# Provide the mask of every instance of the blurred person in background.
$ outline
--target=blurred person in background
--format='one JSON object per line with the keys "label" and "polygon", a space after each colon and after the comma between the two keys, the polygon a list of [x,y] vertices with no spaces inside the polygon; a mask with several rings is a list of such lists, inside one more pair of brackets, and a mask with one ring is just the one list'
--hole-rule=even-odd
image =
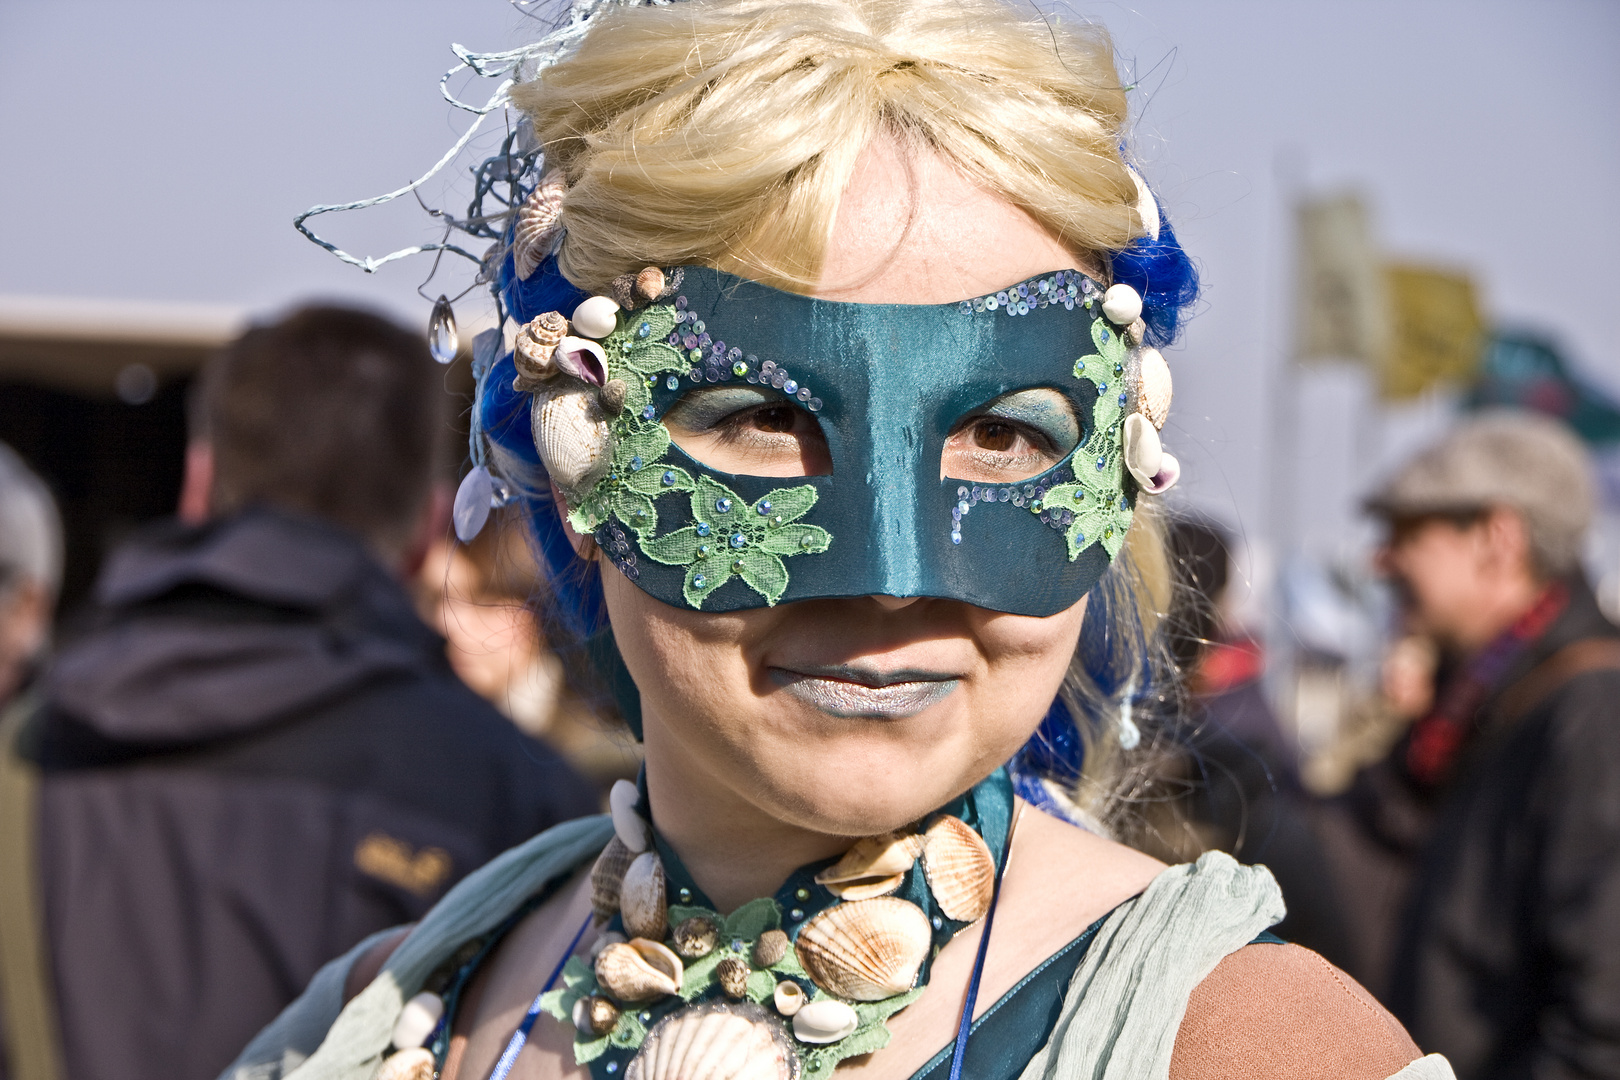
{"label": "blurred person in background", "polygon": [[1620,632],[1602,616],[1578,562],[1594,504],[1585,452],[1562,425],[1529,414],[1488,413],[1467,422],[1401,469],[1368,504],[1390,527],[1379,561],[1402,599],[1407,631],[1430,639],[1440,652],[1434,701],[1381,762],[1359,773],[1347,799],[1359,849],[1350,849],[1354,904],[1374,908],[1369,921],[1390,920],[1402,895],[1405,914],[1381,936],[1394,943],[1383,996],[1424,1049],[1446,1053],[1460,1077],[1620,1077]]}
{"label": "blurred person in background", "polygon": [[46,648],[62,570],[63,547],[60,523],[55,504],[46,486],[7,445],[0,443],[0,709],[7,705],[32,679],[38,662]]}
{"label": "blurred person in background", "polygon": [[546,741],[597,784],[604,795],[615,780],[635,778],[641,758],[639,747],[625,733],[616,737],[566,680],[563,661],[545,638],[528,604],[541,591],[539,572],[519,522],[503,521],[485,528],[467,544],[444,537],[430,548],[417,582],[419,608],[425,620],[446,638],[449,661],[459,677],[531,737]]}
{"label": "blurred person in background", "polygon": [[369,313],[311,306],[250,330],[207,366],[195,395],[180,519],[137,534],[112,554],[97,586],[91,630],[62,650],[43,681],[43,704],[24,724],[17,744],[37,774],[37,857],[0,868],[0,879],[30,878],[42,905],[39,984],[31,988],[37,1022],[7,1030],[14,1063],[57,1059],[56,1074],[83,1080],[210,1078],[333,957],[380,930],[419,917],[459,878],[508,847],[596,806],[596,793],[551,750],[524,735],[454,676],[441,638],[419,620],[405,586],[447,520],[447,493],[434,480],[435,445],[443,428],[441,375],[421,338]]}
{"label": "blurred person in background", "polygon": [[1288,913],[1275,932],[1343,966],[1353,954],[1333,872],[1315,835],[1297,770],[1298,754],[1263,693],[1264,656],[1258,643],[1234,629],[1225,615],[1231,560],[1228,533],[1214,522],[1183,518],[1169,524],[1168,539],[1180,586],[1173,601],[1168,636],[1177,663],[1188,679],[1190,727],[1184,740],[1161,765],[1156,783],[1160,797],[1145,800],[1141,833],[1133,845],[1167,861],[1194,859],[1205,850],[1221,850],[1271,870],[1284,894]]}

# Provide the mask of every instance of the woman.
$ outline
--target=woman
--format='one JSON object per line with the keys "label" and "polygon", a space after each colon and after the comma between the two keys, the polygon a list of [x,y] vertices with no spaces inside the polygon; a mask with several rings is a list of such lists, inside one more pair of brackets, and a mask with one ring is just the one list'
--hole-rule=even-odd
{"label": "woman", "polygon": [[492,863],[410,933],[358,947],[244,1052],[238,1075],[644,1078],[1143,1076],[1446,1076],[1368,996],[1316,956],[1265,936],[1283,910],[1270,875],[1218,855],[1172,869],[1070,821],[1108,822],[1121,808],[1113,793],[1142,737],[1132,706],[1161,699],[1148,646],[1163,562],[1149,507],[1178,471],[1156,438],[1168,404],[1168,373],[1151,345],[1172,337],[1189,276],[1157,205],[1119,155],[1126,103],[1104,38],[1029,19],[991,0],[695,0],[612,11],[591,27],[577,51],[514,92],[544,148],[546,174],[519,216],[500,279],[517,346],[482,382],[481,418],[508,478],[530,480],[532,521],[559,611],[589,633],[598,594],[611,629],[591,642],[646,747],[643,781],[615,790],[612,815],[559,828]]}

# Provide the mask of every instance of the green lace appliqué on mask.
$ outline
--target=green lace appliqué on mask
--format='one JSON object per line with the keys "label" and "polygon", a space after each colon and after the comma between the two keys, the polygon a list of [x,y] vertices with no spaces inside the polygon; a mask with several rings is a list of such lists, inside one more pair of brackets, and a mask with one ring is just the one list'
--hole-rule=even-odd
{"label": "green lace appliqu\u00e9 on mask", "polygon": [[1132,508],[1124,493],[1125,479],[1121,430],[1125,411],[1119,402],[1128,350],[1120,335],[1099,319],[1092,323],[1092,337],[1098,351],[1076,360],[1073,375],[1092,382],[1099,390],[1093,409],[1092,437],[1074,454],[1073,465],[1076,481],[1051,487],[1042,501],[1029,504],[1032,513],[1061,508],[1076,515],[1064,533],[1070,562],[1091,544],[1100,542],[1112,560],[1118,555],[1132,520]]}
{"label": "green lace appliqu\u00e9 on mask", "polygon": [[[667,919],[672,927],[694,916],[706,918],[720,928],[719,945],[708,954],[686,963],[680,994],[653,1005],[623,1009],[613,1030],[602,1037],[577,1032],[574,1042],[576,1063],[593,1062],[611,1049],[636,1050],[657,1021],[686,1004],[700,1000],[722,1000],[717,970],[722,961],[735,958],[751,966],[744,998],[774,1014],[772,1002],[776,985],[785,979],[798,983],[812,1002],[829,996],[810,980],[791,947],[775,965],[759,967],[753,947],[764,932],[781,928],[782,907],[772,898],[759,898],[744,905],[728,918],[702,907],[670,906]],[[801,1062],[800,1080],[827,1080],[841,1060],[881,1049],[890,1042],[886,1019],[913,1002],[923,991],[922,987],[876,1002],[851,1002],[860,1023],[853,1032],[838,1042],[822,1045],[794,1043]],[[601,991],[592,968],[576,956],[568,961],[562,974],[563,986],[542,996],[541,1008],[550,1015],[570,1025],[575,1002]]]}
{"label": "green lace appliqu\u00e9 on mask", "polygon": [[607,361],[607,377],[623,381],[626,388],[623,410],[609,423],[614,440],[613,463],[607,474],[570,510],[569,523],[580,534],[588,536],[613,516],[640,538],[654,535],[657,525],[656,498],[667,493],[692,491],[694,479],[682,468],[660,464],[670,445],[668,431],[651,413],[650,381],[665,373],[685,371],[687,365],[683,354],[663,341],[675,324],[674,309],[666,304],[632,312],[620,312],[617,329],[601,342]]}
{"label": "green lace appliqu\u00e9 on mask", "polygon": [[783,557],[824,552],[833,539],[825,529],[798,521],[815,504],[818,495],[812,485],[775,490],[750,505],[721,483],[700,475],[691,494],[691,512],[698,523],[641,543],[644,555],[660,563],[688,567],[682,594],[690,606],[700,609],[706,597],[735,575],[766,598],[768,605],[774,605],[786,590],[789,578]]}
{"label": "green lace appliqu\u00e9 on mask", "polygon": [[[613,517],[634,533],[645,556],[660,563],[687,567],[682,593],[688,605],[700,609],[707,596],[735,575],[774,605],[786,591],[789,579],[784,557],[825,551],[833,539],[826,529],[798,522],[818,499],[811,485],[776,490],[750,505],[721,483],[662,461],[671,445],[668,431],[652,412],[651,387],[661,375],[686,372],[689,358],[664,340],[677,323],[672,305],[656,305],[637,311],[620,311],[616,330],[602,342],[609,380],[622,380],[626,388],[623,410],[609,423],[615,440],[611,470],[570,510],[569,523],[578,533],[589,535]],[[673,492],[690,492],[692,515],[698,523],[658,537],[657,498]]]}

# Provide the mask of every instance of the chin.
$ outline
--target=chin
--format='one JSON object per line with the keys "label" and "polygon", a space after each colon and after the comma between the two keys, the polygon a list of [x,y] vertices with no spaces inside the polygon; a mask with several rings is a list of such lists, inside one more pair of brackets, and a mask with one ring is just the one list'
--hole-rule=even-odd
{"label": "chin", "polygon": [[811,752],[784,759],[792,772],[767,771],[765,782],[778,817],[811,831],[834,836],[869,836],[910,825],[976,784],[996,766],[975,767],[969,762],[940,763],[928,760],[932,755],[895,748],[866,754],[826,755]]}

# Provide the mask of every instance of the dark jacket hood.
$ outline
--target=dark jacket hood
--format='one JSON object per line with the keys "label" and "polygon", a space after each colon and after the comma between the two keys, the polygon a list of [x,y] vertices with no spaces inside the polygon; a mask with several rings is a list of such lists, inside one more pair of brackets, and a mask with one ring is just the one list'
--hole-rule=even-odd
{"label": "dark jacket hood", "polygon": [[445,665],[443,640],[420,621],[404,589],[372,558],[356,536],[325,522],[261,508],[197,527],[165,522],[139,532],[112,554],[96,586],[94,629],[59,653],[47,678],[47,694],[57,709],[106,739],[137,743],[189,743],[245,732],[325,702],[392,673]]}

